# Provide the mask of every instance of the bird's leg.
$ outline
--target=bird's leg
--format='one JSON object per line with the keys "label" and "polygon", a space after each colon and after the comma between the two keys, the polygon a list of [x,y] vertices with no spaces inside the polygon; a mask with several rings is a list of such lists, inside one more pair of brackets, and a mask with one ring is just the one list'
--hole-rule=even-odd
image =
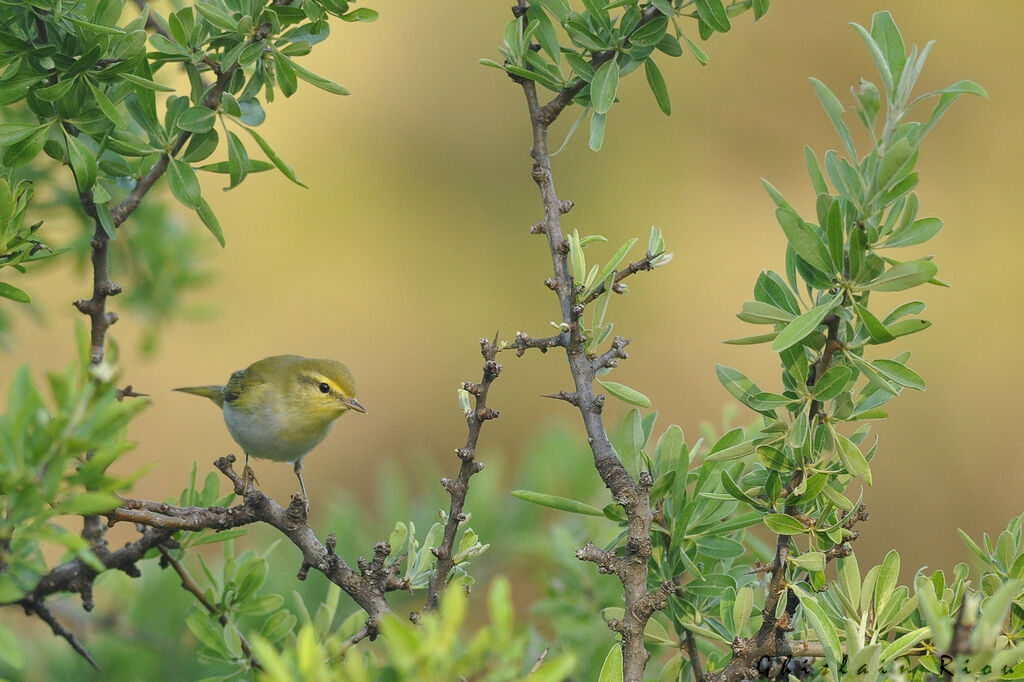
{"label": "bird's leg", "polygon": [[302,474],[303,466],[301,457],[294,463],[294,471],[299,481],[302,495],[306,502],[306,509],[308,514],[309,506],[309,498],[306,491]]}
{"label": "bird's leg", "polygon": [[249,456],[247,452],[245,455],[245,462],[242,473],[244,493],[248,493],[253,488],[254,484],[258,484],[258,480],[257,480],[253,470],[249,465]]}

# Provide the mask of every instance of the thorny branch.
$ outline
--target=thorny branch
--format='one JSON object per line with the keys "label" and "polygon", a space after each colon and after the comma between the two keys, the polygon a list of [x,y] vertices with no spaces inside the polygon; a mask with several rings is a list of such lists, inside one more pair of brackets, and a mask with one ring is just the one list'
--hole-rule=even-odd
{"label": "thorny branch", "polygon": [[[573,206],[559,199],[554,186],[548,143],[548,128],[585,85],[581,82],[568,86],[546,105],[539,103],[536,86],[532,80],[512,77],[523,89],[532,125],[533,139],[531,154],[534,160],[532,176],[541,194],[546,217],[530,231],[547,236],[554,274],[545,284],[558,295],[563,333],[536,345],[520,334],[513,345],[520,354],[529,347],[545,348],[556,346],[564,347],[575,386],[573,391],[554,395],[578,407],[584,422],[596,469],[615,500],[625,510],[628,529],[624,556],[611,555],[589,543],[576,554],[579,559],[596,563],[600,572],[615,573],[624,587],[624,617],[608,625],[622,637],[623,679],[627,682],[640,682],[649,656],[643,644],[643,632],[653,612],[664,607],[674,587],[668,580],[653,591],[647,589],[648,565],[652,549],[650,534],[652,516],[649,494],[653,481],[646,471],[634,481],[619,460],[607,436],[601,414],[605,397],[595,394],[593,384],[598,370],[615,364],[626,355],[623,349],[627,341],[617,336],[610,351],[596,358],[588,357],[579,321],[585,306],[579,301],[568,263],[560,217]],[[594,67],[614,57],[613,53],[598,53],[591,59]],[[515,16],[525,18],[526,2],[521,0],[513,10]],[[658,15],[653,5],[643,16],[642,24]]]}
{"label": "thorny branch", "polygon": [[297,577],[303,581],[312,567],[349,594],[367,613],[368,636],[374,639],[381,616],[390,611],[384,596],[389,591],[409,589],[408,582],[399,576],[399,563],[385,564],[392,550],[386,541],[375,545],[373,560],[359,559],[357,571],[335,553],[336,539],[332,533],[323,544],[318,540],[307,522],[305,503],[300,496],[293,496],[288,507],[284,508],[258,490],[245,490],[243,478],[233,470],[234,456],[218,458],[214,465],[234,484],[235,494],[243,498],[243,504],[229,508],[215,507],[182,507],[142,500],[127,500],[125,505],[107,514],[109,524],[126,521],[174,532],[180,530],[198,531],[208,529],[221,530],[263,522],[279,530],[302,552],[302,563]]}
{"label": "thorny branch", "polygon": [[441,483],[450,496],[451,500],[444,528],[443,540],[440,545],[431,550],[437,560],[434,571],[430,578],[425,610],[436,610],[442,592],[455,563],[454,548],[457,530],[467,517],[463,510],[468,489],[470,477],[482,470],[485,465],[475,459],[478,438],[484,422],[498,417],[498,412],[488,407],[486,401],[490,385],[500,374],[502,366],[494,360],[498,350],[497,335],[492,343],[484,338],[480,339],[481,353],[484,358],[483,377],[480,383],[465,382],[464,389],[475,397],[475,409],[466,413],[468,432],[466,444],[455,451],[461,462],[459,474],[456,479],[441,478]]}

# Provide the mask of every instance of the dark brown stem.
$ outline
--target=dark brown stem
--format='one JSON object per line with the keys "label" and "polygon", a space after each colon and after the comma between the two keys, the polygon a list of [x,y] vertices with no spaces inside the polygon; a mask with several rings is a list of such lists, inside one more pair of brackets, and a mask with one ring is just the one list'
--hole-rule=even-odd
{"label": "dark brown stem", "polygon": [[409,589],[408,582],[399,576],[399,562],[385,563],[392,549],[385,541],[377,544],[372,562],[360,558],[358,572],[334,552],[335,538],[329,535],[326,543],[321,543],[307,523],[305,501],[301,496],[295,495],[286,509],[261,492],[246,488],[243,478],[233,470],[234,456],[217,459],[215,465],[233,484],[237,495],[243,496],[244,504],[233,507],[183,507],[143,500],[126,500],[124,505],[106,515],[110,524],[127,521],[159,529],[163,532],[213,530],[221,530],[263,522],[274,527],[287,537],[301,552],[303,558],[298,577],[304,580],[311,568],[321,572],[327,579],[341,587],[368,615],[367,625],[371,639],[375,637],[380,618],[390,610],[385,599],[386,592]]}
{"label": "dark brown stem", "polygon": [[[824,321],[827,331],[827,339],[821,355],[808,382],[808,387],[812,388],[824,375],[831,365],[835,352],[842,349],[842,345],[838,339],[838,335],[841,319],[838,315],[831,313],[826,316]],[[820,402],[813,399],[809,411],[809,415],[812,420],[823,416]],[[809,425],[813,428],[813,423]]]}
{"label": "dark brown stem", "polygon": [[99,666],[85,647],[75,638],[74,634],[62,626],[50,610],[46,608],[42,601],[31,598],[26,598],[16,602],[23,607],[26,614],[35,615],[48,624],[54,634],[65,639],[76,653],[86,660],[95,670],[100,671]]}
{"label": "dark brown stem", "polygon": [[[182,562],[174,557],[166,547],[162,546],[158,548],[162,556],[162,561],[173,568],[180,578],[183,589],[191,593],[210,614],[219,616],[218,620],[222,626],[227,626],[229,622],[226,614],[220,613],[218,608],[207,600],[203,590],[191,575]],[[258,660],[254,657],[250,644],[245,636],[236,626],[232,626],[239,638],[240,645],[243,652],[249,659],[252,669],[263,670]]]}
{"label": "dark brown stem", "polygon": [[445,522],[443,538],[439,546],[431,549],[437,560],[434,570],[430,578],[425,610],[432,610],[437,608],[441,594],[455,565],[454,547],[458,528],[467,518],[463,510],[471,476],[482,470],[484,465],[475,459],[477,444],[483,423],[498,416],[498,412],[488,407],[486,401],[490,386],[500,373],[502,366],[494,361],[498,349],[496,336],[493,342],[480,338],[481,352],[484,358],[483,377],[479,384],[468,383],[463,387],[475,397],[475,407],[466,414],[468,429],[467,441],[463,447],[455,451],[461,462],[459,474],[455,480],[444,478],[441,482],[450,497],[450,508]]}
{"label": "dark brown stem", "polygon": [[[553,180],[548,143],[548,128],[582,86],[571,86],[560,92],[548,105],[540,106],[534,82],[527,79],[518,79],[525,96],[532,125],[533,139],[531,154],[534,160],[532,176],[540,191],[545,215],[536,232],[547,236],[554,276],[546,283],[558,296],[564,334],[559,336],[558,345],[564,347],[574,383],[574,391],[565,393],[579,410],[585,426],[597,471],[615,501],[623,507],[627,520],[627,537],[624,556],[612,556],[589,544],[577,553],[579,559],[596,563],[600,571],[616,574],[623,586],[625,611],[622,619],[608,625],[622,636],[623,678],[626,682],[640,682],[650,655],[643,644],[643,633],[652,612],[665,606],[673,588],[669,581],[652,591],[647,589],[648,565],[652,549],[650,530],[652,517],[649,492],[653,482],[649,473],[643,472],[635,482],[619,460],[607,436],[601,415],[604,397],[595,394],[593,385],[597,370],[624,356],[625,339],[616,338],[610,355],[596,359],[588,358],[578,320],[583,308],[576,299],[576,287],[570,273],[560,218],[570,205],[558,199]],[[594,63],[613,58],[609,55],[594,55]]]}
{"label": "dark brown stem", "polygon": [[121,293],[121,287],[109,279],[108,258],[109,237],[98,217],[91,190],[82,194],[80,199],[84,212],[94,219],[94,231],[91,243],[92,250],[91,259],[93,274],[93,296],[87,300],[81,299],[74,302],[75,307],[90,318],[91,326],[90,359],[91,364],[99,364],[103,359],[106,334],[110,326],[118,320],[116,313],[106,311],[106,301],[108,297]]}
{"label": "dark brown stem", "polygon": [[788,611],[778,618],[776,616],[780,599],[786,596],[788,605],[790,592],[786,586],[785,573],[791,538],[785,535],[779,535],[777,539],[776,555],[769,568],[771,575],[762,616],[762,625],[756,634],[750,639],[737,639],[732,642],[733,658],[727,667],[720,671],[709,673],[704,678],[706,682],[732,682],[745,678],[753,679],[760,676],[755,667],[758,660],[765,656],[808,655],[804,653],[794,653],[794,647],[801,643],[788,641],[784,634],[791,629]]}
{"label": "dark brown stem", "polygon": [[[654,269],[653,261],[664,254],[660,253],[655,254],[647,253],[644,258],[628,265],[623,269],[616,272],[613,281],[613,291],[616,291],[615,284],[632,275],[642,271],[650,271]],[[606,287],[603,281],[600,284],[581,300],[581,304],[587,305],[595,300],[606,291]]]}
{"label": "dark brown stem", "polygon": [[687,630],[684,636],[683,641],[691,666],[694,678],[694,682],[701,682],[703,676],[699,654],[696,644],[696,639],[694,635],[691,631]]}

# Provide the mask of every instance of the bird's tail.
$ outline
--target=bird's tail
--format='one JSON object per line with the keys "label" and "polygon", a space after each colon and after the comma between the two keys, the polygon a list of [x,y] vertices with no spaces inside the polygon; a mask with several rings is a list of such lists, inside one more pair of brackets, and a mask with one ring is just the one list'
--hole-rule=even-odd
{"label": "bird's tail", "polygon": [[172,389],[172,390],[208,398],[222,408],[224,403],[224,396],[223,394],[224,386],[214,385],[209,386],[185,387]]}

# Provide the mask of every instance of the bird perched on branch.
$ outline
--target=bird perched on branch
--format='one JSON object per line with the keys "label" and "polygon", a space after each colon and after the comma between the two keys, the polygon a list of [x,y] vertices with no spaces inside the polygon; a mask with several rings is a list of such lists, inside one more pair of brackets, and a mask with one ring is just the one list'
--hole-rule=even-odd
{"label": "bird perched on branch", "polygon": [[209,398],[222,409],[225,422],[232,437],[243,449],[246,459],[243,475],[247,487],[255,478],[248,462],[249,457],[285,462],[293,462],[303,495],[308,502],[302,474],[302,458],[324,439],[336,419],[349,410],[365,413],[365,408],[356,400],[354,379],[345,364],[329,359],[311,359],[295,355],[278,355],[262,359],[232,374],[227,384],[177,388],[173,390]]}

